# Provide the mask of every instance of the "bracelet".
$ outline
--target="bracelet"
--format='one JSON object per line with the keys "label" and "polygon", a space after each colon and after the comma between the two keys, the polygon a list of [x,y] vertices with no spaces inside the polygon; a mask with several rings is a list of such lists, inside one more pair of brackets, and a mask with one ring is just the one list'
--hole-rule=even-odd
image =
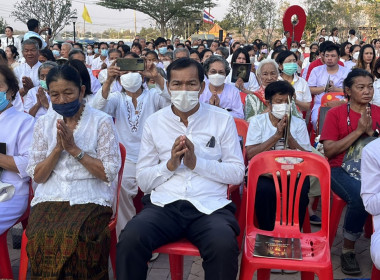
{"label": "bracelet", "polygon": [[83,150],[81,150],[81,151],[76,157],[75,155],[75,159],[79,161],[83,158],[85,154]]}

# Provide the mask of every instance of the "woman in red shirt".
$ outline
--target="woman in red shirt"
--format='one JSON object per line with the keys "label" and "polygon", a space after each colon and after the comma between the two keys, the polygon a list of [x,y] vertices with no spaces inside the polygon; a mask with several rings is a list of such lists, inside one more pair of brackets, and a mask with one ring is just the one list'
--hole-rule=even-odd
{"label": "woman in red shirt", "polygon": [[370,73],[362,69],[354,69],[346,78],[343,85],[344,91],[349,100],[348,104],[343,104],[328,111],[321,136],[321,142],[323,142],[325,154],[328,157],[331,168],[331,186],[333,191],[347,203],[347,210],[345,216],[343,230],[344,241],[341,258],[341,267],[343,272],[347,274],[356,274],[360,273],[360,268],[356,260],[354,252],[355,241],[360,237],[367,215],[360,196],[361,183],[360,178],[352,176],[348,173],[342,167],[343,160],[346,152],[359,138],[369,136],[377,136],[376,129],[380,129],[380,107],[369,103],[372,99],[374,92],[373,86],[374,78]]}

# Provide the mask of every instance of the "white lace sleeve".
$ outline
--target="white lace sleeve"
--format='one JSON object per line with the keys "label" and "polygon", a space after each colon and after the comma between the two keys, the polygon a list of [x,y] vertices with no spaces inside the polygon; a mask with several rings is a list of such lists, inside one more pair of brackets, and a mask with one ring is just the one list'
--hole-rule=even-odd
{"label": "white lace sleeve", "polygon": [[27,168],[27,172],[32,179],[34,179],[34,173],[36,165],[48,157],[47,156],[48,147],[47,138],[46,140],[47,135],[44,135],[44,131],[43,127],[44,127],[42,118],[40,118],[36,123],[34,129],[32,145],[30,146],[29,153],[29,160]]}
{"label": "white lace sleeve", "polygon": [[101,160],[103,164],[105,172],[108,182],[112,182],[116,177],[120,168],[121,164],[121,159],[118,140],[116,130],[110,117],[102,121],[98,129],[97,154],[97,158]]}

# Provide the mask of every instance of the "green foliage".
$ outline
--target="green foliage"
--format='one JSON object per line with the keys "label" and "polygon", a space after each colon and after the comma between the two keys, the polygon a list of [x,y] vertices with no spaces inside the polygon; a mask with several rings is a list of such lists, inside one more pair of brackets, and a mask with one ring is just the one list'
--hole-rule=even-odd
{"label": "green foliage", "polygon": [[140,31],[139,34],[141,38],[146,38],[147,40],[154,39],[155,39],[160,36],[160,30],[151,27],[147,28],[143,27]]}
{"label": "green foliage", "polygon": [[65,26],[69,24],[70,17],[77,13],[76,11],[71,9],[71,1],[69,0],[51,1],[53,0],[22,0],[16,3],[14,9],[11,14],[14,17],[18,20],[26,24],[28,20],[33,18],[39,20],[41,27],[50,27],[52,30],[52,38],[54,38]]}
{"label": "green foliage", "polygon": [[98,4],[105,7],[113,9],[130,9],[134,10],[139,11],[149,16],[156,21],[159,27],[161,32],[161,36],[165,36],[167,31],[166,26],[169,21],[173,18],[179,18],[186,19],[190,14],[195,13],[202,11],[206,7],[211,7],[215,6],[212,0],[100,0]]}
{"label": "green foliage", "polygon": [[5,33],[5,29],[7,25],[8,27],[8,25],[4,18],[2,17],[0,17],[0,33]]}

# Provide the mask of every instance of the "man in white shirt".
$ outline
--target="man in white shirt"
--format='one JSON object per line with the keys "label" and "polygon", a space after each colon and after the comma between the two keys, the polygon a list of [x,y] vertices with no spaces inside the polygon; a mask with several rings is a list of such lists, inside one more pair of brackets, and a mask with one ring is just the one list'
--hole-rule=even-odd
{"label": "man in white shirt", "polygon": [[21,42],[17,37],[13,37],[13,29],[11,26],[7,26],[5,29],[5,33],[6,37],[1,38],[1,47],[4,51],[8,46],[12,45],[16,47],[18,52],[20,53],[21,51]]}
{"label": "man in white shirt", "polygon": [[[315,130],[318,117],[319,107],[321,106],[321,102],[323,95],[327,92],[342,92],[342,99],[344,94],[343,91],[343,82],[350,70],[338,64],[339,58],[339,47],[335,45],[329,45],[326,49],[323,55],[325,64],[314,68],[311,72],[308,82],[310,89],[311,94],[315,95],[314,100],[314,105],[312,109],[311,120]],[[329,84],[327,85],[328,80]]]}
{"label": "man in white shirt", "polygon": [[140,152],[136,170],[138,183],[142,191],[147,194],[142,198],[144,209],[128,223],[120,235],[117,247],[117,279],[146,279],[147,271],[147,263],[151,257],[152,251],[163,245],[185,237],[199,249],[204,261],[205,279],[236,280],[239,250],[236,239],[239,232],[239,227],[233,213],[233,204],[226,198],[227,184],[240,184],[244,175],[244,166],[241,150],[233,118],[224,110],[208,104],[199,103],[199,94],[204,90],[204,70],[200,64],[188,58],[183,58],[173,62],[167,69],[167,86],[171,96],[172,105],[164,108],[150,116],[145,124],[142,136]]}
{"label": "man in white shirt", "polygon": [[43,49],[47,47],[48,46],[51,35],[47,34],[45,39],[43,39],[40,35],[41,33],[49,30],[49,28],[47,27],[40,29],[40,25],[38,20],[34,19],[31,19],[27,21],[28,32],[24,34],[24,41],[31,38],[35,38],[39,43],[40,50],[41,49]]}
{"label": "man in white shirt", "polygon": [[21,96],[25,96],[29,90],[34,87],[39,85],[38,69],[41,64],[38,60],[39,54],[39,45],[37,41],[32,39],[28,39],[23,42],[22,47],[22,53],[26,63],[22,63],[13,70],[19,82],[19,88],[20,88],[19,92]]}

